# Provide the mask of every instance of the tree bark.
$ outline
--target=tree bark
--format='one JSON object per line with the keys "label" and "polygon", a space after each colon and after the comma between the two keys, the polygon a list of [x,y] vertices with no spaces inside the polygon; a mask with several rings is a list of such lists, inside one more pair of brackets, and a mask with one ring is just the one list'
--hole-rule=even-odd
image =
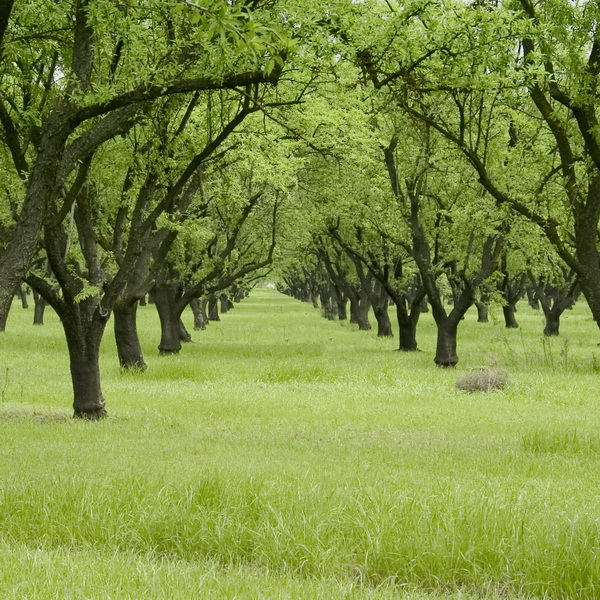
{"label": "tree bark", "polygon": [[205,330],[207,326],[208,322],[208,318],[206,314],[206,307],[207,301],[206,297],[201,298],[203,299],[195,298],[190,301],[190,305],[194,318],[194,330]]}
{"label": "tree bark", "polygon": [[33,325],[44,325],[44,315],[45,309],[47,304],[45,300],[37,291],[33,290],[34,308],[34,314]]}
{"label": "tree bark", "polygon": [[458,322],[448,319],[443,323],[437,323],[437,338],[436,353],[434,361],[437,366],[444,367],[453,367],[458,363],[457,348],[457,336]]}
{"label": "tree bark", "polygon": [[545,326],[543,332],[545,336],[559,336],[560,318],[563,311],[558,311],[550,310],[545,316]]}
{"label": "tree bark", "polygon": [[185,343],[188,343],[192,341],[192,338],[185,326],[182,319],[179,316],[178,323],[178,331],[180,340]]}
{"label": "tree bark", "polygon": [[516,308],[514,304],[507,304],[502,307],[505,321],[505,328],[518,328],[519,326],[515,316]]}
{"label": "tree bark", "polygon": [[68,318],[63,314],[61,318],[63,323],[70,357],[70,367],[73,386],[74,398],[73,406],[74,410],[74,417],[95,420],[107,416],[100,383],[99,350],[102,334],[98,335],[96,331],[84,331],[80,321]]}
{"label": "tree bark", "polygon": [[176,314],[175,305],[175,291],[172,286],[165,284],[157,284],[154,289],[153,299],[158,312],[161,328],[161,340],[158,348],[161,355],[176,354],[181,350],[181,341],[179,327],[180,317]]}
{"label": "tree bark", "polygon": [[213,293],[208,294],[208,303],[207,307],[208,313],[208,321],[220,321],[220,317],[219,314],[217,296]]}
{"label": "tree bark", "polygon": [[393,337],[393,334],[388,312],[387,301],[383,307],[383,305],[373,306],[373,310],[377,323],[378,328],[377,335],[379,337]]}
{"label": "tree bark", "polygon": [[138,305],[136,301],[124,303],[116,303],[113,311],[114,317],[114,330],[117,349],[120,364],[123,369],[141,371],[145,370],[147,366],[144,360],[137,330],[137,307]]}
{"label": "tree bark", "polygon": [[477,322],[484,323],[490,322],[489,321],[488,311],[486,305],[482,302],[476,300],[475,304],[477,311],[478,317]]}
{"label": "tree bark", "polygon": [[22,307],[23,309],[27,309],[28,307],[28,303],[26,290],[24,289],[22,285],[19,285],[17,289],[17,294],[21,302]]}
{"label": "tree bark", "polygon": [[358,325],[359,330],[367,331],[372,328],[368,315],[371,307],[369,302],[365,294],[361,294],[357,303],[356,310],[356,321]]}
{"label": "tree bark", "polygon": [[399,351],[415,351],[418,349],[417,344],[416,335],[418,320],[420,315],[419,310],[416,310],[414,315],[412,314],[407,318],[403,318],[401,323],[400,315],[398,315],[399,333]]}

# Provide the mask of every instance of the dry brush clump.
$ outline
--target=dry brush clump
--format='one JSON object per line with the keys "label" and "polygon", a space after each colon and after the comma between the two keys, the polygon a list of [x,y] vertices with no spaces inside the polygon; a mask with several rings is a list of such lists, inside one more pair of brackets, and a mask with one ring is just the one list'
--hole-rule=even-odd
{"label": "dry brush clump", "polygon": [[508,374],[505,370],[495,367],[490,367],[480,366],[472,369],[467,373],[460,377],[456,382],[456,387],[460,390],[468,392],[487,392],[498,389],[504,388],[508,382]]}

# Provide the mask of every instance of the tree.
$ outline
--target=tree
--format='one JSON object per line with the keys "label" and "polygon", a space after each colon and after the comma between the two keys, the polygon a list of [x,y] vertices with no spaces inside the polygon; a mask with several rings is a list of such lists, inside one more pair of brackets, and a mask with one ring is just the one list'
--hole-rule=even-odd
{"label": "tree", "polygon": [[[265,21],[269,14],[257,10],[268,4],[259,1],[233,5],[223,0],[203,12],[184,3],[154,3],[149,0],[137,3],[119,4],[104,0],[79,0],[43,3],[23,1],[3,3],[0,15],[0,74],[5,92],[0,102],[0,123],[5,153],[11,157],[13,171],[22,182],[18,187],[23,200],[13,202],[13,224],[3,228],[4,247],[0,256],[0,329],[4,328],[14,290],[24,276],[39,248],[41,232],[50,204],[59,202],[58,215],[65,215],[85,180],[91,154],[107,141],[127,131],[161,97],[207,90],[235,89],[249,85],[277,81],[290,43],[287,36],[255,18],[255,9]],[[39,31],[40,14],[44,15],[45,30]],[[17,184],[11,180],[9,192],[13,195]]]}

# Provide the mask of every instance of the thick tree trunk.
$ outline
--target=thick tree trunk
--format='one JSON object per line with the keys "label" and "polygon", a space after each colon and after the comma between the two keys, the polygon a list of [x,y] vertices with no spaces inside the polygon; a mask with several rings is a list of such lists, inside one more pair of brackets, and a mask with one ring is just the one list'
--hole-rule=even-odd
{"label": "thick tree trunk", "polygon": [[518,328],[519,326],[515,316],[516,308],[514,304],[507,304],[503,306],[503,311],[505,322],[505,328]]}
{"label": "thick tree trunk", "polygon": [[116,304],[113,311],[114,317],[114,330],[117,349],[120,364],[123,369],[144,371],[147,366],[144,360],[137,330],[137,302],[125,302]]}
{"label": "thick tree trunk", "polygon": [[559,336],[560,317],[563,311],[558,311],[550,310],[545,316],[545,326],[543,332],[545,336]]}
{"label": "thick tree trunk", "polygon": [[180,317],[176,314],[175,305],[175,290],[167,284],[160,284],[155,286],[153,295],[154,303],[157,309],[161,326],[161,340],[158,348],[161,355],[165,355],[178,353],[181,349],[181,341],[179,327]]}
{"label": "thick tree trunk", "polygon": [[101,335],[85,334],[77,322],[68,322],[63,319],[63,323],[70,357],[70,367],[73,386],[74,398],[73,408],[75,417],[94,420],[107,416],[103,395],[101,391],[99,361],[99,351]]}
{"label": "thick tree trunk", "polygon": [[400,323],[399,319],[399,351],[417,351],[417,346],[416,333],[418,320],[409,318]]}
{"label": "thick tree trunk", "polygon": [[442,323],[437,323],[437,338],[436,353],[434,361],[437,366],[444,367],[453,367],[458,363],[457,348],[457,332],[458,324],[449,319]]}
{"label": "thick tree trunk", "polygon": [[47,303],[35,290],[33,290],[34,308],[34,314],[33,325],[44,325],[44,314]]}
{"label": "thick tree trunk", "polygon": [[477,311],[478,317],[477,322],[484,323],[489,322],[488,311],[486,305],[482,302],[477,301],[475,304]]}
{"label": "thick tree trunk", "polygon": [[378,328],[377,335],[379,337],[393,337],[393,334],[388,312],[387,301],[385,305],[373,306],[373,310],[377,323]]}

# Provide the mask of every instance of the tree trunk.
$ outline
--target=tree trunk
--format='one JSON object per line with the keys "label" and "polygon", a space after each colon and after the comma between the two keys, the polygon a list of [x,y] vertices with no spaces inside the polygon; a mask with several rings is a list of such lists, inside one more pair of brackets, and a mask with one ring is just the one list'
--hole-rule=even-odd
{"label": "tree trunk", "polygon": [[437,323],[437,340],[436,353],[434,361],[437,366],[442,367],[453,367],[458,363],[457,348],[457,332],[458,324],[452,320],[448,319],[443,323]]}
{"label": "tree trunk", "polygon": [[335,315],[333,307],[333,300],[331,294],[329,290],[322,290],[320,293],[320,301],[323,315],[326,319],[331,320],[335,320]]}
{"label": "tree trunk", "polygon": [[393,337],[393,334],[388,312],[387,301],[385,305],[373,306],[374,315],[377,321],[378,328],[377,335],[379,337]]}
{"label": "tree trunk", "polygon": [[70,366],[74,396],[74,417],[94,420],[107,416],[100,383],[99,350],[102,335],[88,333],[87,335],[83,332],[80,323],[74,320],[72,322],[63,318],[63,322],[70,358]]}
{"label": "tree trunk", "polygon": [[194,316],[194,330],[205,330],[207,326],[208,322],[208,318],[206,314],[206,309],[207,299],[203,297],[201,301],[199,298],[195,298],[190,301],[190,306]]}
{"label": "tree trunk", "polygon": [[370,309],[370,305],[369,301],[365,297],[361,297],[356,307],[356,321],[358,325],[359,330],[371,330],[371,324],[369,321],[368,314]]}
{"label": "tree trunk", "polygon": [[508,304],[503,306],[503,311],[505,322],[505,328],[518,328],[519,326],[515,316],[516,308],[514,304]]}
{"label": "tree trunk", "polygon": [[477,301],[475,304],[477,311],[478,317],[477,322],[484,323],[489,322],[487,306],[482,302]]}
{"label": "tree trunk", "polygon": [[407,318],[409,319],[403,319],[402,323],[400,322],[400,318],[398,319],[399,329],[399,351],[417,351],[417,345],[416,334],[418,319],[418,311],[416,319]]}
{"label": "tree trunk", "polygon": [[319,302],[318,295],[316,291],[311,289],[310,294],[310,300],[314,308],[319,308]]}
{"label": "tree trunk", "polygon": [[23,310],[28,308],[28,303],[26,290],[24,289],[22,285],[20,285],[17,290],[17,294],[21,302]]}
{"label": "tree trunk", "polygon": [[220,298],[220,310],[221,314],[224,314],[228,312],[231,308],[232,307],[230,302],[229,299],[226,294],[221,294],[219,300]]}
{"label": "tree trunk", "polygon": [[34,314],[33,325],[44,325],[44,314],[47,302],[33,289],[34,309]]}
{"label": "tree trunk", "polygon": [[338,297],[337,304],[338,320],[347,320],[348,318],[347,306],[348,302],[348,298],[344,294],[340,292],[340,294]]}
{"label": "tree trunk", "polygon": [[208,321],[220,321],[217,298],[215,294],[212,293],[208,295]]}
{"label": "tree trunk", "polygon": [[161,326],[161,340],[158,348],[161,355],[173,354],[178,353],[181,349],[181,342],[179,328],[179,323],[180,319],[175,310],[175,290],[167,284],[155,285],[153,297],[154,303],[157,309]]}
{"label": "tree trunk", "polygon": [[178,322],[178,329],[179,337],[182,342],[187,343],[191,342],[192,340],[191,336],[187,330],[181,318],[182,317],[179,317]]}
{"label": "tree trunk", "polygon": [[147,366],[144,360],[139,340],[137,329],[137,302],[132,302],[116,303],[113,311],[114,317],[114,330],[117,349],[120,364],[123,369],[143,371]]}
{"label": "tree trunk", "polygon": [[536,294],[534,290],[530,288],[527,288],[526,292],[528,300],[528,303],[531,308],[535,310],[539,310],[540,308],[540,304],[539,299]]}
{"label": "tree trunk", "polygon": [[560,317],[563,311],[558,311],[550,310],[545,316],[545,326],[543,332],[545,336],[559,336]]}

